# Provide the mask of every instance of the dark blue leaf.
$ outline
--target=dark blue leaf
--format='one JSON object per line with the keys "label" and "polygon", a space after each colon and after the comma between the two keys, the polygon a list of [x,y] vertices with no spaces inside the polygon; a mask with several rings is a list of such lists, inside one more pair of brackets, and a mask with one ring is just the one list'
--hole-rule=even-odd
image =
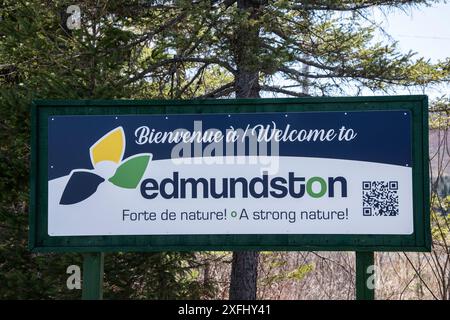
{"label": "dark blue leaf", "polygon": [[72,174],[65,188],[60,201],[60,204],[64,205],[68,205],[77,203],[82,201],[86,199],[96,192],[97,189],[100,184],[105,181],[102,177],[92,173],[84,171],[76,171],[72,173]]}

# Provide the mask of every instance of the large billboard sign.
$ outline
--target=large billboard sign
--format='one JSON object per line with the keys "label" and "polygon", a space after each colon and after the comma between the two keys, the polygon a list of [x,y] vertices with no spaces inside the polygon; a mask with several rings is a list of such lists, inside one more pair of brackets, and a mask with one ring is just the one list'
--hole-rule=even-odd
{"label": "large billboard sign", "polygon": [[191,101],[37,101],[34,107],[32,202],[30,244],[35,250],[54,251],[267,249],[272,250],[426,250],[430,247],[427,172],[427,97],[414,97],[269,99],[243,100]]}

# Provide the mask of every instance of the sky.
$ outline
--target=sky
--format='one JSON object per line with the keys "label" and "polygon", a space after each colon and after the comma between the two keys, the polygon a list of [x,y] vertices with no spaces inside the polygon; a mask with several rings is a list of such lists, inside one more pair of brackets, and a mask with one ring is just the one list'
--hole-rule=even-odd
{"label": "sky", "polygon": [[391,12],[387,14],[382,14],[378,9],[374,12],[377,20],[381,22],[383,27],[393,38],[397,40],[402,51],[407,52],[410,50],[416,51],[420,56],[431,58],[434,63],[439,59],[444,59],[450,55],[450,3],[442,4],[435,4],[430,7],[421,6],[415,9],[397,10]]}

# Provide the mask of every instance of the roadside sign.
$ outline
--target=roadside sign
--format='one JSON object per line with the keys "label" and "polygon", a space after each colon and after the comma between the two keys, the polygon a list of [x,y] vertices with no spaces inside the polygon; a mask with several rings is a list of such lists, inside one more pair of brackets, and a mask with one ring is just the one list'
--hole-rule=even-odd
{"label": "roadside sign", "polygon": [[309,250],[424,251],[430,249],[428,170],[428,148],[427,99],[423,96],[322,98],[184,101],[36,101],[33,106],[32,183],[30,226],[30,247],[36,251],[109,251],[214,250],[256,249],[261,250]]}

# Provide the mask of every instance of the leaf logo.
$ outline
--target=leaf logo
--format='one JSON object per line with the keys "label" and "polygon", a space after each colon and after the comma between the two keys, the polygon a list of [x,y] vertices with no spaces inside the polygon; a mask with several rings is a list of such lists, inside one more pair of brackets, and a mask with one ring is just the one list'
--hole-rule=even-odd
{"label": "leaf logo", "polygon": [[124,131],[122,127],[117,127],[103,136],[93,145],[89,148],[91,162],[94,168],[93,170],[89,170],[83,169],[73,170],[63,192],[60,202],[61,205],[70,205],[78,203],[85,200],[94,194],[97,190],[100,184],[107,181],[121,188],[134,189],[138,186],[153,155],[144,153],[131,156],[123,160],[125,150],[126,142]]}

